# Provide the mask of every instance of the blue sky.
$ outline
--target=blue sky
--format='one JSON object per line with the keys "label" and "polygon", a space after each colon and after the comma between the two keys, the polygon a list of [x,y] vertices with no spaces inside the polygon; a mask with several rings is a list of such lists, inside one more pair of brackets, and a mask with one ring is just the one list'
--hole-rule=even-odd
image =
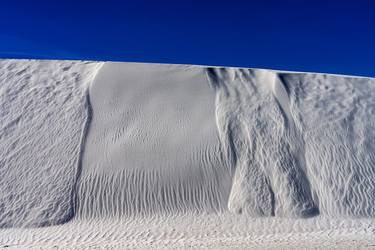
{"label": "blue sky", "polygon": [[239,1],[235,0],[219,1],[144,1],[140,0],[128,1],[78,1],[8,1],[1,1],[0,12],[0,58],[78,59],[147,62],[217,65],[335,73],[371,76],[375,76],[375,4],[363,1],[275,1]]}

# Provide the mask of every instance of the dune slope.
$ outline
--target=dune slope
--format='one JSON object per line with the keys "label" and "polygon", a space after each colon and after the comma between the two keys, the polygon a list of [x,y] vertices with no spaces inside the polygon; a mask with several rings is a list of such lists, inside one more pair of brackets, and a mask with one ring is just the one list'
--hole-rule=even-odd
{"label": "dune slope", "polygon": [[56,61],[1,60],[0,65],[0,172],[1,177],[0,186],[0,227],[41,226],[63,223],[71,219],[74,213],[73,197],[80,155],[81,139],[83,133],[87,115],[86,92],[88,85],[95,73],[99,64],[78,62]]}
{"label": "dune slope", "polygon": [[[316,224],[309,219],[312,231],[319,230],[322,221],[341,220],[343,225],[351,224],[344,220],[361,218],[355,228],[369,236],[374,232],[359,226],[364,218],[366,228],[372,228],[375,215],[375,158],[374,153],[375,87],[375,79],[311,73],[280,72],[271,70],[173,65],[99,62],[16,60],[0,60],[0,229],[0,242],[31,242],[29,238],[5,238],[7,230],[20,230],[28,236],[37,227],[58,225],[50,232],[78,232],[83,240],[92,237],[92,232],[79,232],[90,225],[126,225],[133,230],[141,230],[137,223],[148,221],[157,225],[186,218],[197,224],[206,223],[211,229],[218,226],[213,218],[225,222],[229,231],[238,236],[243,224],[243,230],[249,230],[245,224],[262,217],[291,220],[298,219],[297,228],[303,228],[301,218],[316,217]],[[260,228],[273,223],[268,220],[255,222]],[[220,232],[225,232],[226,226],[220,226]],[[26,227],[31,229],[5,229]],[[157,231],[168,238],[169,234]],[[327,230],[333,230],[328,226],[322,226]]]}
{"label": "dune slope", "polygon": [[366,217],[375,215],[373,147],[370,142],[373,138],[372,119],[373,100],[369,94],[374,87],[374,80],[312,74],[281,73],[262,70],[223,68],[206,68],[186,66],[107,63],[99,72],[89,91],[93,115],[84,156],[78,195],[79,216],[124,216],[148,213],[152,214],[167,213],[224,211],[228,209],[232,212],[254,216],[308,217],[320,214],[331,216],[355,216]]}

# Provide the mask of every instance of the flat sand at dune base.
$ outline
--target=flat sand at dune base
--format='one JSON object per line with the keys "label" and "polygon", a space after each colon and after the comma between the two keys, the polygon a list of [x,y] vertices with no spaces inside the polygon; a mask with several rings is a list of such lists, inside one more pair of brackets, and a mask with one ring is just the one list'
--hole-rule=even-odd
{"label": "flat sand at dune base", "polygon": [[121,221],[117,220],[74,221],[64,225],[33,229],[9,229],[0,231],[0,246],[7,246],[11,249],[103,249],[375,249],[375,220],[357,219],[338,220],[324,218],[306,219],[278,219],[274,218],[252,219],[226,214],[221,215],[209,215],[205,216],[189,215],[170,217],[141,218]]}

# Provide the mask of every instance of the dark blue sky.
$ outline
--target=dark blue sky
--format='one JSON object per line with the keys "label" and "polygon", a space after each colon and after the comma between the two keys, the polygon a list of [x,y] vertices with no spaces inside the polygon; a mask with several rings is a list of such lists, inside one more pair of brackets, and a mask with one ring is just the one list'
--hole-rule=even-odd
{"label": "dark blue sky", "polygon": [[375,76],[375,3],[361,1],[259,1],[239,1],[235,0],[219,1],[156,1],[144,1],[140,0],[128,1],[78,1],[28,1],[1,1],[0,10],[0,58],[36,58],[104,60],[217,65],[251,67]]}

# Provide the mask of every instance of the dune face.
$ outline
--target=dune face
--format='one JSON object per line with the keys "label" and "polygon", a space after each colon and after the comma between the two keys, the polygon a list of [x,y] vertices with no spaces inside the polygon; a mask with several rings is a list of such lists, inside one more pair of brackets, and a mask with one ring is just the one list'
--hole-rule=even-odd
{"label": "dune face", "polygon": [[260,70],[225,69],[208,69],[208,75],[211,82],[217,88],[216,110],[218,130],[220,131],[222,144],[227,152],[235,172],[232,182],[232,189],[229,199],[228,207],[232,212],[245,213],[251,216],[309,216],[317,213],[318,209],[313,200],[309,182],[300,149],[303,145],[300,136],[296,131],[289,105],[288,94],[279,79],[277,73]]}
{"label": "dune face", "polygon": [[[247,222],[263,226],[271,221],[251,222],[252,218],[271,218],[296,220],[297,228],[304,228],[298,218],[315,218],[318,222],[309,222],[317,231],[339,223],[321,222],[336,219],[367,218],[366,227],[372,229],[375,215],[375,96],[375,79],[307,73],[278,72],[269,70],[149,64],[51,61],[1,60],[0,65],[0,229],[0,242],[5,242],[6,228],[22,228],[32,234],[37,227],[60,225],[51,234],[63,231],[68,234],[72,229],[85,231],[88,227],[84,225],[105,219],[119,223],[136,231],[145,220],[151,219],[150,225],[188,216],[193,225],[204,224],[209,228],[219,228],[213,217],[229,225],[219,230],[249,231]],[[119,236],[113,232],[103,234],[116,241],[121,238],[132,239],[132,234]],[[9,242],[33,242],[34,236],[29,239],[17,238]],[[83,240],[92,237],[91,233],[76,239]],[[171,232],[163,233],[156,230],[161,235],[175,235]],[[342,225],[355,225],[343,221]]]}
{"label": "dune face", "polygon": [[86,119],[86,90],[98,64],[92,63],[64,62],[2,60],[0,64],[0,117],[1,121],[0,130],[0,227],[36,227],[62,223],[71,219],[74,212],[73,204],[74,186],[77,180],[77,172],[80,153],[81,139]]}
{"label": "dune face", "polygon": [[102,67],[89,91],[93,117],[87,138],[78,195],[78,216],[122,216],[144,214],[212,211],[224,209],[230,186],[230,178],[228,170],[220,158],[220,147],[215,120],[215,91],[207,81],[204,69],[194,67],[113,63],[107,63]]}
{"label": "dune face", "polygon": [[356,78],[311,74],[278,73],[261,70],[227,69],[208,69],[208,74],[211,81],[218,89],[216,103],[218,122],[218,128],[221,133],[222,143],[235,163],[236,172],[232,182],[232,191],[229,200],[229,209],[241,211],[245,207],[251,214],[285,216],[309,216],[319,214],[333,217],[338,216],[373,217],[375,213],[375,175],[373,142],[374,98],[370,95],[374,89],[374,79]]}

